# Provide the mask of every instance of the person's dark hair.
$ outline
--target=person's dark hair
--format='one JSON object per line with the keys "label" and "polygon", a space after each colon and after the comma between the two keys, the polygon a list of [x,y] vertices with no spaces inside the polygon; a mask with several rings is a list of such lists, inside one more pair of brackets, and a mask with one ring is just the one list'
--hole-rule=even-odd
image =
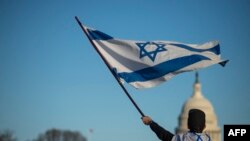
{"label": "person's dark hair", "polygon": [[205,114],[202,110],[198,109],[190,109],[188,115],[188,127],[191,132],[201,133],[204,130],[205,126]]}

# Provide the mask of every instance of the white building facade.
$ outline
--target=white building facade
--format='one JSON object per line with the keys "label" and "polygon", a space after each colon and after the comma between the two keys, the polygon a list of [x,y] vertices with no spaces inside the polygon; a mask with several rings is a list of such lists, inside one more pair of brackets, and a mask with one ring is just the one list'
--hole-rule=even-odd
{"label": "white building facade", "polygon": [[193,88],[194,86],[193,94],[185,103],[182,108],[182,110],[178,119],[178,126],[176,129],[176,133],[182,133],[188,131],[187,123],[188,115],[188,111],[193,108],[200,109],[205,112],[206,116],[206,127],[204,131],[210,135],[212,140],[213,141],[221,141],[221,130],[217,123],[217,118],[212,105],[209,100],[206,99],[202,94],[201,89],[201,85],[199,81],[199,77],[197,72],[196,74],[196,78]]}

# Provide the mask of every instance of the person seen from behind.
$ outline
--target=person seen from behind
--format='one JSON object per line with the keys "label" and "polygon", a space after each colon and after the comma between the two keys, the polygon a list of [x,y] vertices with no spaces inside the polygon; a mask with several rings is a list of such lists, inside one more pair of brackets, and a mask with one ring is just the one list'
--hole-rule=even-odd
{"label": "person seen from behind", "polygon": [[211,141],[211,139],[209,135],[203,132],[206,126],[205,122],[206,120],[205,114],[202,110],[198,109],[190,109],[188,115],[188,122],[187,124],[189,131],[184,133],[177,134],[175,135],[162,127],[155,122],[148,116],[146,116],[142,117],[142,120],[145,125],[149,125],[151,129],[157,136],[160,140],[165,141]]}

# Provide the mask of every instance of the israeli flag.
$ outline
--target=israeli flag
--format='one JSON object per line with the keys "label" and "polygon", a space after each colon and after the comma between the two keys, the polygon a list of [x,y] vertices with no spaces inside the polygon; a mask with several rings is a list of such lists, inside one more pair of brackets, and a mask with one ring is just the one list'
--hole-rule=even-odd
{"label": "israeli flag", "polygon": [[142,41],[126,40],[116,39],[100,31],[83,26],[85,30],[87,35],[94,45],[99,51],[108,63],[111,68],[119,78],[125,81],[130,84],[136,88],[148,88],[153,87],[166,81],[170,79],[174,76],[180,73],[196,70],[210,66],[214,64],[220,64],[224,66],[227,61],[221,60],[220,53],[220,46],[218,41],[211,41],[200,45],[194,44],[185,44],[177,42],[167,41]]}

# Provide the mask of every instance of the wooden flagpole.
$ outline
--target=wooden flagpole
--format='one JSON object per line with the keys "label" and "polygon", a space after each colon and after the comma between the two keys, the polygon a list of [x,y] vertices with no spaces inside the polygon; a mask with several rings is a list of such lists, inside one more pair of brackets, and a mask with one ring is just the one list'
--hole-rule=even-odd
{"label": "wooden flagpole", "polygon": [[76,15],[75,18],[77,22],[86,35],[88,39],[92,45],[95,49],[98,54],[99,54],[101,58],[104,62],[112,74],[116,80],[127,96],[132,103],[135,107],[137,110],[141,115],[142,117],[146,116],[144,114],[133,99],[124,86],[117,76],[117,75],[112,69],[109,63],[108,62],[100,52],[91,39],[88,35],[87,31],[86,30],[83,26],[81,22],[80,21]]}

